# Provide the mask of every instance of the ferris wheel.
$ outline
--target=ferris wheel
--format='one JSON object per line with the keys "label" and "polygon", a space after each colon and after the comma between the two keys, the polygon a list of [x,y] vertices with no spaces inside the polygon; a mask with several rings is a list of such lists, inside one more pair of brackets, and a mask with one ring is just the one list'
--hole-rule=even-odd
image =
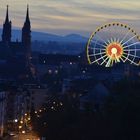
{"label": "ferris wheel", "polygon": [[138,66],[140,65],[140,36],[131,28],[127,25],[120,23],[110,23],[100,27],[94,32],[92,34],[90,38],[89,39],[86,50],[87,52],[87,57],[89,64],[93,64],[95,63],[99,65],[102,65],[106,67],[111,67],[117,63],[121,63],[120,62],[132,64]]}

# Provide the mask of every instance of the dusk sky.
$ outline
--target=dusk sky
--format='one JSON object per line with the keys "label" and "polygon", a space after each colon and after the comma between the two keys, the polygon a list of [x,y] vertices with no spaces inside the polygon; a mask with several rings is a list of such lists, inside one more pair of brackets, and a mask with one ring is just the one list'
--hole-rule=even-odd
{"label": "dusk sky", "polygon": [[73,33],[75,33],[87,36],[99,26],[106,23],[115,21],[124,23],[128,24],[136,30],[140,35],[140,0],[0,0],[0,26],[2,26],[5,17],[6,5],[8,4],[9,6],[10,18],[12,21],[13,28],[21,28],[25,19],[26,9],[27,4],[29,4],[30,10],[30,15],[32,26],[32,30],[36,31],[45,32],[63,35]]}

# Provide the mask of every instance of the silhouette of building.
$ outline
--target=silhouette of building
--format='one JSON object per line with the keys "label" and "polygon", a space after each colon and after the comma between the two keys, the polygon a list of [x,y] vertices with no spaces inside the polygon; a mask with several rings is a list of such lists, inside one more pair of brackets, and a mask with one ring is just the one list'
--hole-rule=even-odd
{"label": "silhouette of building", "polygon": [[26,55],[28,60],[30,60],[31,56],[31,28],[29,14],[29,8],[27,5],[26,21],[25,19],[24,25],[22,29],[22,43],[25,48]]}
{"label": "silhouette of building", "polygon": [[12,22],[10,21],[9,16],[8,6],[7,4],[7,8],[5,21],[3,25],[2,35],[2,39],[0,42],[0,78],[3,77],[10,77],[10,76],[18,78],[28,78],[31,74],[32,69],[33,71],[33,67],[31,63],[31,27],[29,15],[29,6],[27,6],[27,10],[26,17],[22,30],[22,32],[21,41],[15,40],[17,41],[11,41],[12,26]]}
{"label": "silhouette of building", "polygon": [[8,6],[7,4],[7,9],[5,23],[4,21],[3,27],[2,40],[3,43],[8,44],[11,42],[11,29],[12,23],[13,22],[9,21],[9,14],[8,10]]}

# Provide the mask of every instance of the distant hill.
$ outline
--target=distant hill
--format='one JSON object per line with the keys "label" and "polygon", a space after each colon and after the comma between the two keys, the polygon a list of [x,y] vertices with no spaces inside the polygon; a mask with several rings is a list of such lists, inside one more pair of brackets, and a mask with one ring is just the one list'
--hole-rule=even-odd
{"label": "distant hill", "polygon": [[[64,42],[87,42],[88,39],[87,38],[82,36],[78,34],[70,34],[65,36],[61,36],[48,33],[36,32],[32,31],[32,41],[38,40],[39,41],[47,42],[51,41]],[[15,39],[21,40],[21,30],[12,30],[12,40],[17,40]],[[0,34],[2,34],[2,29],[0,29]],[[1,35],[0,37],[1,39]]]}

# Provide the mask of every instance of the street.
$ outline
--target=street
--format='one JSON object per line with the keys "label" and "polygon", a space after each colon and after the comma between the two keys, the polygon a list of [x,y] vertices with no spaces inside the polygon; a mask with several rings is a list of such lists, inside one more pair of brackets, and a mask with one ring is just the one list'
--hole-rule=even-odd
{"label": "street", "polygon": [[11,138],[8,137],[3,140],[40,140],[40,139],[37,135],[32,132],[32,133],[19,134],[9,137]]}

